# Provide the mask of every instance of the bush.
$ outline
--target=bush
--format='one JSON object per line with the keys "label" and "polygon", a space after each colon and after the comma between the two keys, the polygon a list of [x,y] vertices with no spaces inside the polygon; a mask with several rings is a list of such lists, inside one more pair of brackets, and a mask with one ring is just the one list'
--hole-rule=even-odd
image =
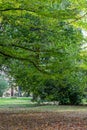
{"label": "bush", "polygon": [[69,84],[65,86],[57,85],[59,86],[55,85],[55,82],[51,80],[47,80],[43,89],[40,89],[39,92],[38,91],[41,100],[52,101],[59,101],[59,104],[66,105],[70,105],[68,104],[73,105],[77,105],[81,103],[83,96],[83,92],[79,86],[74,86],[70,84]]}
{"label": "bush", "polygon": [[77,105],[81,103],[83,96],[83,91],[79,88],[81,87],[77,86],[68,85],[65,87],[59,87],[58,90],[58,97],[60,104],[67,105],[65,104],[70,105],[68,104],[73,105]]}
{"label": "bush", "polygon": [[33,100],[38,102],[38,96],[39,98],[39,102],[48,101],[57,101],[60,103],[58,104],[67,105],[76,105],[80,104],[82,100],[84,95],[83,94],[83,89],[82,91],[81,87],[72,85],[67,83],[67,80],[65,85],[64,83],[61,85],[59,85],[57,81],[51,80],[46,80],[44,84],[44,86],[42,86],[33,92],[34,96],[33,94]]}

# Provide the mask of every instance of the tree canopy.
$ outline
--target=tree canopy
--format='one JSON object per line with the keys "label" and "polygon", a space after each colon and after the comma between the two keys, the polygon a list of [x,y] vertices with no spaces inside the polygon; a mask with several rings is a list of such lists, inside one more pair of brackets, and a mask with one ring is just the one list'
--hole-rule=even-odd
{"label": "tree canopy", "polygon": [[84,71],[81,66],[84,60],[83,58],[83,54],[81,46],[83,45],[86,40],[83,35],[82,31],[87,29],[86,21],[87,15],[87,0],[50,0],[31,0],[33,1],[28,0],[22,1],[24,0],[0,0],[0,58],[1,68],[4,68],[5,65],[5,69],[13,78],[14,76],[15,81],[19,86],[23,86],[23,88],[30,91],[34,91],[39,89],[44,88],[44,83],[47,79],[51,79],[57,81],[58,86],[68,86],[64,81],[75,86],[79,84],[81,86],[85,86],[86,79]]}
{"label": "tree canopy", "polygon": [[[79,2],[76,0],[70,1],[72,0],[56,0],[48,1],[50,0],[44,1],[43,0],[37,1],[33,0],[31,1],[27,0],[23,1],[15,0],[10,0],[4,1],[0,0],[0,50],[0,54],[8,58],[13,58],[24,61],[28,61],[29,62],[39,70],[43,70],[42,69],[44,65],[42,65],[43,63],[47,64],[47,57],[52,57],[58,53],[60,53],[65,49],[67,49],[67,44],[71,45],[70,41],[72,38],[72,43],[75,43],[74,38],[75,37],[77,37],[77,43],[79,39],[81,41],[82,38],[76,26],[78,25],[78,28],[80,28],[79,23],[83,22],[82,18],[83,19],[85,19],[86,15],[86,0],[80,0]],[[71,49],[69,46],[68,50]],[[69,34],[71,33],[71,30],[73,34]],[[65,36],[70,36],[68,37]]]}

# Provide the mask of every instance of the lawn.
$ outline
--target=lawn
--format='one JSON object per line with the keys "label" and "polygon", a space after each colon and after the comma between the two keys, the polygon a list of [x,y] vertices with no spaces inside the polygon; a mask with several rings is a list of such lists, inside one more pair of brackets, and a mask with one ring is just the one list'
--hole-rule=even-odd
{"label": "lawn", "polygon": [[16,110],[20,109],[19,110],[21,109],[26,110],[41,111],[44,111],[42,112],[47,111],[54,111],[52,112],[56,111],[54,112],[61,111],[86,111],[87,110],[87,106],[86,105],[80,106],[74,106],[68,105],[70,106],[66,105],[65,106],[63,105],[39,105],[35,102],[31,102],[31,97],[21,97],[19,98],[0,98],[0,110],[9,109],[10,111],[11,108]]}
{"label": "lawn", "polygon": [[31,102],[31,98],[0,98],[0,130],[87,130],[87,106],[74,106],[54,105],[41,105],[41,106]]}

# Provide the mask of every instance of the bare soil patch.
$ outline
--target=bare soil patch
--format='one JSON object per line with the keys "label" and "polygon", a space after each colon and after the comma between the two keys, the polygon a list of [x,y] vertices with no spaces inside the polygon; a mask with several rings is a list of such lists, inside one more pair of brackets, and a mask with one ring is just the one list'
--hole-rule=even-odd
{"label": "bare soil patch", "polygon": [[87,113],[86,111],[78,112],[68,112],[70,111],[66,112],[35,112],[33,111],[29,112],[31,111],[23,112],[9,112],[11,111],[7,112],[2,112],[4,111],[0,112],[0,130],[87,130]]}

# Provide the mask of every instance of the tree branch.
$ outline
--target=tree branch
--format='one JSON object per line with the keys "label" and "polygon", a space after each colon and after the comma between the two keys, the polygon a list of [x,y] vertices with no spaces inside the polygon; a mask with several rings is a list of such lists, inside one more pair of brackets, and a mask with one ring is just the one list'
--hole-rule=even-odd
{"label": "tree branch", "polygon": [[[1,12],[9,11],[13,10],[11,11],[16,11],[16,10],[20,11],[24,11],[37,12],[35,10],[22,8],[7,8],[5,9],[0,9]],[[87,11],[85,14],[81,16],[70,22],[67,24],[70,24],[79,20],[83,18],[87,15]]]}
{"label": "tree branch", "polygon": [[[36,49],[31,49],[27,47],[22,46],[17,44],[6,44],[0,43],[1,48],[2,47],[6,47],[4,48],[9,47],[7,48],[12,47],[17,47],[24,50],[36,53],[38,53],[38,50]],[[57,48],[60,50],[51,50],[43,49],[39,49],[39,53],[59,53],[61,48]]]}
{"label": "tree branch", "polygon": [[28,51],[35,52],[36,52],[36,50],[28,48],[28,47],[21,46],[16,44],[4,44],[0,43],[0,46],[5,47],[17,47]]}
{"label": "tree branch", "polygon": [[70,22],[67,24],[70,24],[78,21],[85,17],[87,15],[87,11],[85,14],[81,16]]}
{"label": "tree branch", "polygon": [[3,9],[0,9],[1,12],[12,11],[17,11],[15,10],[22,11],[26,11],[35,12],[35,10],[33,10],[33,11],[29,9],[19,8],[7,8]]}
{"label": "tree branch", "polygon": [[8,57],[11,58],[19,60],[24,61],[30,62],[38,71],[46,74],[50,74],[43,69],[39,67],[41,66],[36,65],[38,64],[36,63],[30,59],[16,56],[14,55],[7,54],[7,53],[0,50],[0,54],[8,58]]}

